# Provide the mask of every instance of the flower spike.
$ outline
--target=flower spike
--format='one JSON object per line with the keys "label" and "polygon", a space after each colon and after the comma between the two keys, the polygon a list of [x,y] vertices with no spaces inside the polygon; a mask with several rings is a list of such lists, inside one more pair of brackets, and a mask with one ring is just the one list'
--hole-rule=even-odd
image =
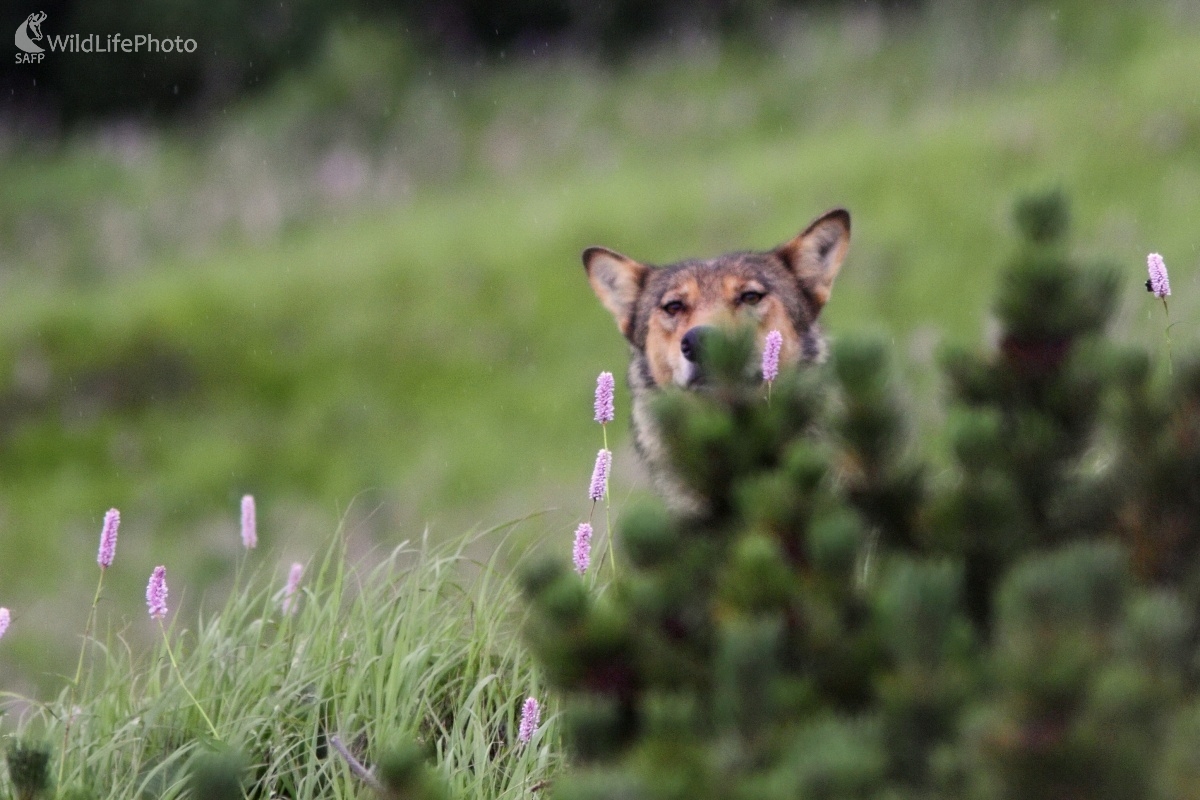
{"label": "flower spike", "polygon": [[762,357],[762,371],[764,381],[771,383],[778,377],[780,353],[782,346],[782,334],[777,330],[772,330],[766,335]]}
{"label": "flower spike", "polygon": [[1161,300],[1171,295],[1168,273],[1162,256],[1157,253],[1150,253],[1147,259],[1149,278],[1146,284],[1148,290]]}
{"label": "flower spike", "polygon": [[577,528],[575,534],[573,552],[573,560],[575,568],[578,574],[582,575],[586,573],[590,565],[591,549],[591,543],[593,532],[591,524],[583,521]]}
{"label": "flower spike", "polygon": [[293,606],[294,596],[298,588],[303,575],[304,565],[298,562],[292,564],[285,589],[284,598],[282,604],[282,611],[286,614],[291,612]]}
{"label": "flower spike", "polygon": [[614,403],[615,384],[613,374],[606,371],[598,375],[594,405],[594,420],[602,425],[612,422],[615,416]]}
{"label": "flower spike", "polygon": [[97,558],[97,562],[102,569],[106,569],[112,565],[114,559],[120,521],[120,513],[115,507],[105,513]]}
{"label": "flower spike", "polygon": [[167,615],[168,611],[167,603],[168,589],[166,582],[166,567],[161,565],[154,568],[147,587],[146,598],[149,614],[152,619],[161,620]]}
{"label": "flower spike", "polygon": [[243,544],[246,549],[252,549],[256,547],[257,543],[256,520],[256,510],[254,497],[247,493],[241,500],[241,533]]}
{"label": "flower spike", "polygon": [[602,500],[607,490],[606,486],[612,460],[612,452],[606,449],[602,449],[598,452],[589,488],[589,498],[594,501]]}
{"label": "flower spike", "polygon": [[534,697],[530,697],[524,702],[518,733],[518,740],[523,744],[528,744],[538,726],[540,718],[540,707],[538,702]]}

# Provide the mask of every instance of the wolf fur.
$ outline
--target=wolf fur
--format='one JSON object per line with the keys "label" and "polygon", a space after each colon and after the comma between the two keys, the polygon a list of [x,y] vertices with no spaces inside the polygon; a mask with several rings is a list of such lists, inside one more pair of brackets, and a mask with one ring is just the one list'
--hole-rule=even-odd
{"label": "wolf fur", "polygon": [[783,339],[779,363],[796,365],[824,359],[825,340],[817,320],[826,304],[850,242],[850,214],[839,207],[820,216],[795,237],[770,251],[735,252],[708,259],[690,259],[663,266],[646,265],[604,247],[589,247],[581,256],[591,287],[631,346],[628,380],[632,398],[632,424],[635,448],[665,499],[680,509],[696,509],[699,501],[684,486],[669,465],[662,435],[649,409],[654,394],[669,385],[692,389],[704,383],[697,359],[706,329],[749,325],[755,332],[760,351],[767,333],[778,329]]}

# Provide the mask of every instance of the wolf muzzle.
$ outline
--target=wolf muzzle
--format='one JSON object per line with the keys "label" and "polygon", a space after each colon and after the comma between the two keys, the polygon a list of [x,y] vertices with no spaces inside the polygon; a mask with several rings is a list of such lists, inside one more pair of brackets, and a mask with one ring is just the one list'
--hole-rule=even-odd
{"label": "wolf muzzle", "polygon": [[716,328],[709,325],[698,325],[687,331],[682,338],[680,344],[680,352],[691,367],[687,383],[688,387],[695,387],[705,382],[705,377],[702,362],[704,355],[706,341],[711,339],[712,334],[716,333]]}
{"label": "wolf muzzle", "polygon": [[680,346],[682,354],[686,360],[698,366],[703,354],[704,343],[717,330],[712,326],[702,325],[691,328],[682,338]]}

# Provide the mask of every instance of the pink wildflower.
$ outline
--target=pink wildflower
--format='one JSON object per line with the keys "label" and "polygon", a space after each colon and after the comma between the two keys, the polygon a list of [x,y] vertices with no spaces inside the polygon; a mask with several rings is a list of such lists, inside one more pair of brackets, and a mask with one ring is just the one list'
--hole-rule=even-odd
{"label": "pink wildflower", "polygon": [[782,346],[782,334],[777,330],[772,330],[766,335],[762,357],[762,366],[763,380],[769,383],[778,378],[780,354]]}
{"label": "pink wildflower", "polygon": [[97,561],[101,569],[106,569],[112,565],[114,559],[120,521],[120,514],[117,508],[111,508],[105,515],[100,540]]}
{"label": "pink wildflower", "polygon": [[11,615],[9,609],[4,607],[0,607],[0,637],[2,639],[9,625],[11,620]]}
{"label": "pink wildflower", "polygon": [[246,549],[254,549],[257,544],[255,499],[252,495],[248,494],[243,496],[241,503],[241,533],[243,544]]}
{"label": "pink wildflower", "polygon": [[613,373],[605,371],[598,376],[595,393],[594,410],[594,418],[597,423],[606,424],[613,421],[615,415],[614,402],[615,385]]}
{"label": "pink wildflower", "polygon": [[166,567],[161,565],[154,568],[146,590],[146,598],[149,614],[152,619],[162,620],[168,612],[167,602],[168,590],[166,582]]}
{"label": "pink wildflower", "polygon": [[282,604],[282,610],[285,614],[290,613],[295,594],[299,586],[304,570],[303,564],[296,562],[291,567],[285,589],[284,598]]}
{"label": "pink wildflower", "polygon": [[589,498],[594,501],[602,500],[606,492],[608,475],[611,467],[612,453],[606,449],[601,449],[598,453],[589,488]]}
{"label": "pink wildflower", "polygon": [[518,740],[523,744],[527,744],[531,739],[539,723],[540,717],[540,709],[538,701],[534,697],[530,697],[524,702],[518,733]]}
{"label": "pink wildflower", "polygon": [[1148,290],[1154,293],[1157,298],[1164,299],[1171,294],[1167,270],[1162,256],[1157,253],[1150,253],[1147,258],[1149,278],[1146,285]]}
{"label": "pink wildflower", "polygon": [[576,571],[581,575],[585,574],[590,566],[591,542],[593,531],[591,524],[584,522],[579,525],[575,533],[573,553],[573,559]]}

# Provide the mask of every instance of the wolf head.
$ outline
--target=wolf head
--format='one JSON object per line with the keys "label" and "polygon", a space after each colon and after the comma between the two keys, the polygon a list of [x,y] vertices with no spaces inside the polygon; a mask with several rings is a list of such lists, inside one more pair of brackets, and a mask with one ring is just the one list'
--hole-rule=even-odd
{"label": "wolf head", "polygon": [[671,473],[662,440],[648,406],[654,391],[671,385],[691,389],[704,384],[701,355],[707,334],[718,328],[748,327],[754,331],[760,351],[767,334],[776,329],[782,336],[781,365],[821,361],[826,344],[816,320],[828,299],[850,242],[850,215],[843,209],[835,209],[815,219],[800,235],[769,251],[731,253],[710,259],[681,261],[667,266],[651,267],[601,246],[585,249],[582,259],[591,286],[631,346],[632,356],[629,372],[635,445],[665,497],[680,508],[695,508],[697,502]]}
{"label": "wolf head", "polygon": [[771,329],[782,333],[781,364],[821,360],[825,345],[816,321],[829,296],[849,244],[850,216],[844,209],[834,209],[815,220],[799,235],[775,249],[763,252],[738,252],[704,260],[689,260],[654,268],[600,246],[584,250],[583,261],[591,286],[633,348],[635,358],[645,361],[638,381],[652,387],[676,386],[693,387],[704,380],[698,365],[706,333],[713,328],[747,326],[756,331],[759,347]]}

